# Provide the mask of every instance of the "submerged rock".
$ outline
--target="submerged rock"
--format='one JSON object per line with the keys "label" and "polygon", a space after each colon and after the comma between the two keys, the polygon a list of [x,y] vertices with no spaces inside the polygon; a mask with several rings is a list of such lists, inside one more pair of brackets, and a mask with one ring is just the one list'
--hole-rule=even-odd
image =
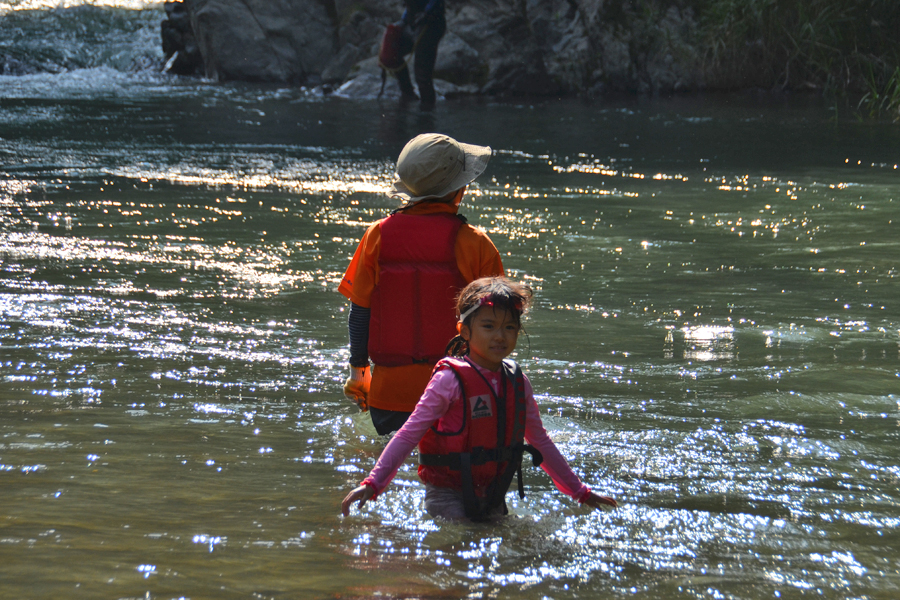
{"label": "submerged rock", "polygon": [[[341,86],[334,90],[334,95],[350,99],[375,99],[380,97],[384,99],[399,100],[401,96],[397,80],[391,76],[386,76],[382,92],[382,71],[378,65],[377,57],[372,57],[355,65]],[[478,93],[479,89],[476,85],[457,85],[441,79],[435,79],[435,90],[438,98],[448,98]]]}

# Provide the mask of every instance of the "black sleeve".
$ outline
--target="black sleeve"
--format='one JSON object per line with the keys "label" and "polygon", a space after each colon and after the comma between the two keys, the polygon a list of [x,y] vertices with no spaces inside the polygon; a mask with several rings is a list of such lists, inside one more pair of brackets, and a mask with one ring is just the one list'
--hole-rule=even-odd
{"label": "black sleeve", "polygon": [[370,309],[362,307],[351,302],[349,314],[349,326],[350,352],[349,365],[356,367],[363,367],[369,365],[368,348]]}

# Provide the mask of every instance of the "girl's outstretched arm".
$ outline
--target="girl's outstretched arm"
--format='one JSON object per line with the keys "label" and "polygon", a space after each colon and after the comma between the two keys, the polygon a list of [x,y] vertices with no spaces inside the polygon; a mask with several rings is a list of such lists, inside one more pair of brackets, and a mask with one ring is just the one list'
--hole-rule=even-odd
{"label": "girl's outstretched arm", "polygon": [[372,485],[363,484],[351,491],[344,499],[341,505],[342,509],[342,513],[345,517],[349,515],[351,505],[358,500],[358,508],[361,508],[375,493],[375,489]]}
{"label": "girl's outstretched arm", "polygon": [[558,489],[564,493],[593,508],[604,506],[617,507],[614,499],[598,495],[589,489],[572,470],[556,446],[549,437],[543,425],[540,415],[540,411],[534,398],[531,384],[526,375],[525,379],[526,387],[525,391],[526,399],[526,440],[540,451],[544,459],[541,467],[551,478]]}
{"label": "girl's outstretched arm", "polygon": [[374,468],[362,484],[345,497],[341,504],[343,516],[347,516],[353,503],[359,501],[360,508],[384,489],[394,477],[401,465],[429,428],[446,413],[452,399],[459,395],[459,385],[451,370],[447,369],[435,373],[412,414],[398,432],[394,435],[381,454]]}
{"label": "girl's outstretched arm", "polygon": [[591,491],[582,499],[581,503],[589,506],[592,508],[599,508],[603,506],[607,506],[615,508],[618,506],[616,501],[609,497],[601,496],[592,491]]}

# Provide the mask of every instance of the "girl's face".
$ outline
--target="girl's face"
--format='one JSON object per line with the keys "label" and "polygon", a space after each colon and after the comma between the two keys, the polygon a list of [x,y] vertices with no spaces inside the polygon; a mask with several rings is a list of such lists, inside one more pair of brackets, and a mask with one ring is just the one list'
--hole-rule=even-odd
{"label": "girl's face", "polygon": [[498,371],[501,366],[502,360],[511,354],[515,348],[520,328],[512,313],[504,309],[496,309],[490,306],[482,306],[475,312],[470,321],[470,325],[462,325],[460,332],[461,336],[468,342],[469,350],[469,357],[478,365],[492,371]]}

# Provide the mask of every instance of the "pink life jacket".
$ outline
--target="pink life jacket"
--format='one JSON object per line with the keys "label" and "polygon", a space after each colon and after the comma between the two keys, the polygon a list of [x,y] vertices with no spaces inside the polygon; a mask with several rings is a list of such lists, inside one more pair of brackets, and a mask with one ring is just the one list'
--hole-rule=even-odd
{"label": "pink life jacket", "polygon": [[[489,382],[468,359],[447,358],[440,360],[434,371],[450,368],[459,380],[462,398],[450,405],[450,411],[426,432],[419,444],[419,461],[418,474],[422,480],[433,485],[462,490],[466,516],[474,520],[484,519],[502,504],[505,512],[505,496],[514,475],[518,473],[519,494],[524,497],[521,470],[523,452],[527,451],[532,454],[535,467],[541,463],[542,457],[536,449],[524,443],[526,409],[524,376],[516,363],[505,359],[501,371],[500,394],[495,393]],[[462,423],[457,431],[447,431],[446,423]]]}
{"label": "pink life jacket", "polygon": [[464,220],[454,214],[409,215],[398,213],[386,218],[380,225],[381,243],[378,259],[378,281],[371,295],[368,353],[375,364],[383,366],[400,366],[418,363],[433,364],[443,357],[448,343],[456,334],[456,296],[466,283],[458,268],[455,250],[457,234]]}

